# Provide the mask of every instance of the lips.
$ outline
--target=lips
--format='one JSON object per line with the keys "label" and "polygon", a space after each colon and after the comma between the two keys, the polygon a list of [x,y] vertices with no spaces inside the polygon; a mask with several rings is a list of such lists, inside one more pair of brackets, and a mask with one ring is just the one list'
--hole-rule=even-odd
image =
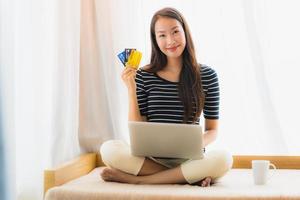
{"label": "lips", "polygon": [[176,50],[180,45],[177,46],[169,48],[166,48],[167,50],[172,52],[176,51]]}

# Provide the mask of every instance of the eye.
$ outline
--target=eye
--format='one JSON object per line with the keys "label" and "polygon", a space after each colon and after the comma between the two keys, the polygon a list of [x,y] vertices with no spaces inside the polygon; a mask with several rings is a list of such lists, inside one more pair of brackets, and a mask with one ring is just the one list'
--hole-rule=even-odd
{"label": "eye", "polygon": [[179,33],[179,30],[176,30],[173,32],[174,34]]}
{"label": "eye", "polygon": [[165,37],[165,36],[166,35],[162,34],[158,36],[160,37],[158,38]]}

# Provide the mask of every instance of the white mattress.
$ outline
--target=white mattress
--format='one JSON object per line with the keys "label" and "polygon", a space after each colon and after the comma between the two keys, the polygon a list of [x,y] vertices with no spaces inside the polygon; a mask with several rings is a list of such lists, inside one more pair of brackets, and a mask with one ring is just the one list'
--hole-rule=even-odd
{"label": "white mattress", "polygon": [[233,169],[215,184],[213,186],[204,188],[197,186],[173,184],[174,185],[135,185],[111,182],[106,182],[101,179],[99,174],[103,167],[95,169],[87,175],[74,180],[61,186],[50,189],[47,193],[45,199],[48,200],[60,200],[64,199],[81,200],[131,200],[135,200],[139,199],[146,200],[153,200],[160,199],[158,200],[173,199],[171,200],[184,199],[188,200],[197,199],[281,199],[300,199],[300,170],[276,170],[273,176],[266,185],[254,185],[252,175],[250,169]]}

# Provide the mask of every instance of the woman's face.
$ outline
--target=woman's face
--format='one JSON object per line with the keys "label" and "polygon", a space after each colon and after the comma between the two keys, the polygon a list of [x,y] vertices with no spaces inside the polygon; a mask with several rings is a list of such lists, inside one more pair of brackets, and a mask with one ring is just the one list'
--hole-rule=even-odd
{"label": "woman's face", "polygon": [[176,58],[180,57],[184,49],[186,44],[186,40],[184,31],[179,21],[176,20],[176,19],[164,17],[161,17],[156,21],[155,26],[155,35],[157,43],[161,51],[169,58]]}

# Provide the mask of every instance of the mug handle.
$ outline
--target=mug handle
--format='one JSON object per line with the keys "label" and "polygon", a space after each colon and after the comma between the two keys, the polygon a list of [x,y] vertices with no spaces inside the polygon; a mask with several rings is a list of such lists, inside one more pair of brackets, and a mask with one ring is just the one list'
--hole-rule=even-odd
{"label": "mug handle", "polygon": [[[276,170],[277,169],[275,165],[272,163],[270,163],[269,166],[272,166],[270,167],[274,169],[272,170]],[[274,176],[274,172],[273,171],[272,175],[269,175],[268,180],[272,177]]]}

